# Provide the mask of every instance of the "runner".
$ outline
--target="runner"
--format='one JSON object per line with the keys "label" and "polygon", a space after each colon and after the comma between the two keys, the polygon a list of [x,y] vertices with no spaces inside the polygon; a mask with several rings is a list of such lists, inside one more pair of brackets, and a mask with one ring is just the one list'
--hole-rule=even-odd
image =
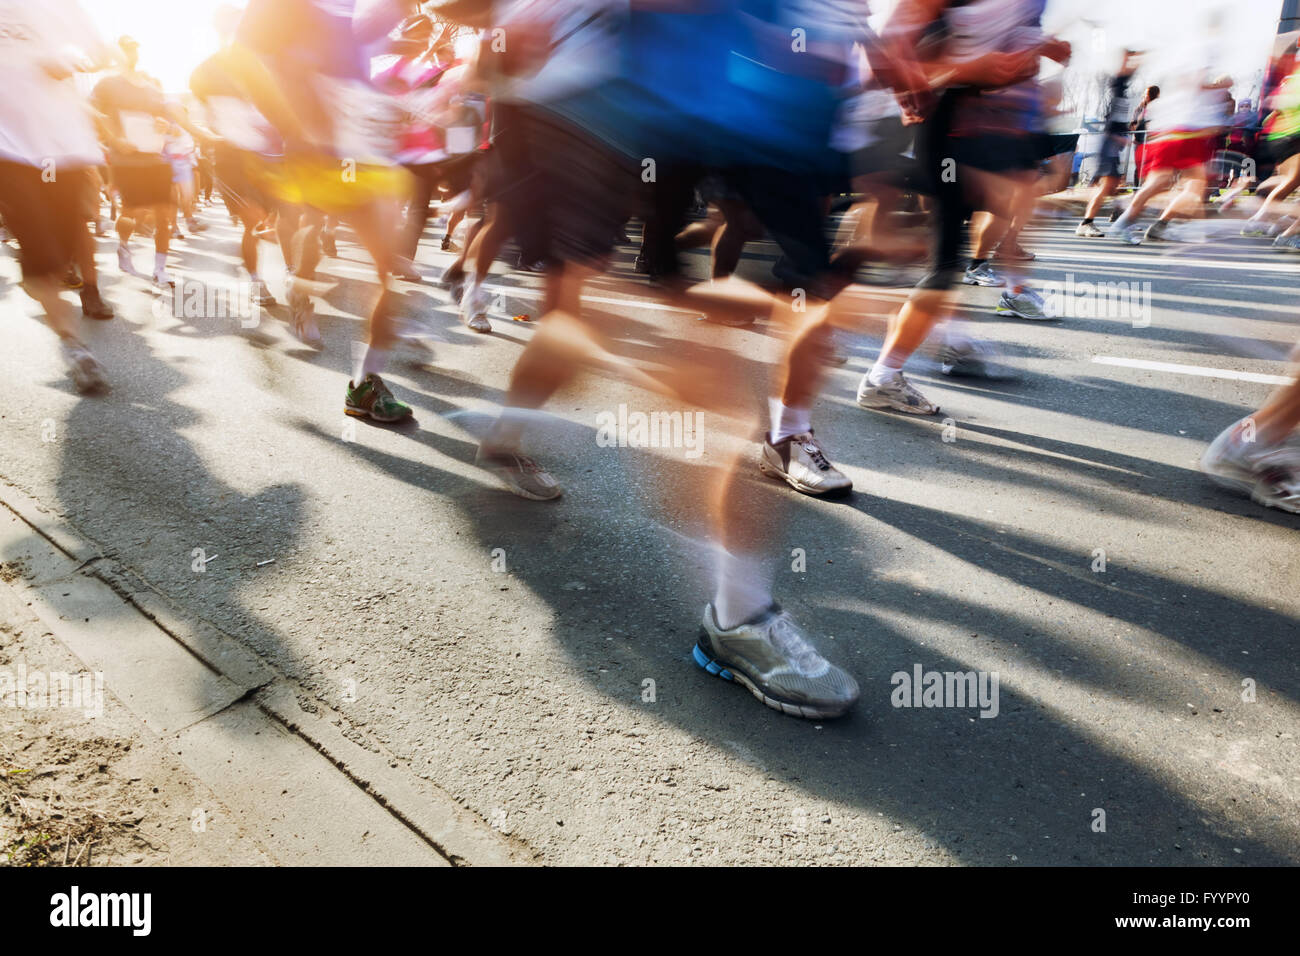
{"label": "runner", "polygon": [[1113,226],[1111,234],[1133,246],[1144,240],[1136,231],[1137,219],[1151,200],[1179,180],[1180,188],[1145,234],[1145,240],[1159,240],[1165,238],[1168,225],[1177,217],[1200,218],[1204,216],[1208,169],[1227,120],[1221,94],[1231,87],[1231,78],[1222,76],[1207,80],[1202,70],[1180,77],[1176,86],[1148,105],[1149,129],[1141,173],[1143,184]]}
{"label": "runner", "polygon": [[[273,306],[275,300],[259,271],[259,226],[271,213],[273,206],[265,185],[276,178],[276,165],[284,159],[279,135],[250,101],[234,78],[229,59],[229,44],[233,38],[233,23],[223,31],[223,49],[200,64],[189,80],[191,91],[208,112],[208,124],[221,137],[213,149],[213,173],[228,209],[242,224],[241,251],[242,263],[253,285],[254,300],[259,307]],[[287,269],[290,265],[288,247],[281,248]]]}
{"label": "runner", "polygon": [[127,35],[118,40],[124,64],[120,71],[100,79],[91,94],[91,103],[102,116],[100,128],[109,151],[109,166],[113,182],[121,198],[121,213],[117,220],[119,269],[128,275],[139,275],[130,257],[129,241],[143,215],[153,216],[155,257],[152,280],[160,288],[175,285],[166,271],[172,221],[175,211],[172,165],[163,157],[168,123],[174,123],[199,140],[210,141],[211,135],[195,126],[172,104],[167,103],[158,87],[138,70],[138,43]]}
{"label": "runner", "polygon": [[[1040,111],[1035,83],[1041,57],[1068,63],[1070,44],[1045,35],[1039,25],[1043,4],[1003,0],[950,3],[943,0],[901,0],[881,36],[896,59],[904,63],[923,35],[929,33],[925,64],[908,74],[910,91],[927,103],[926,118],[918,133],[917,158],[935,196],[936,219],[931,269],[893,319],[877,361],[858,385],[857,403],[864,408],[934,416],[940,409],[907,381],[902,368],[944,314],[954,280],[996,287],[1005,281],[988,267],[988,249],[978,247],[964,271],[961,264],[964,219],[971,207],[1015,218],[1017,195],[1036,180],[1042,154],[1040,142],[1028,132]],[[975,341],[957,339],[945,348],[945,365],[951,372],[981,374],[989,369],[988,357]],[[1026,317],[1045,317],[1041,297],[1021,281],[1000,295],[997,309]]]}
{"label": "runner", "polygon": [[1121,181],[1121,159],[1128,142],[1132,106],[1129,96],[1129,85],[1140,59],[1135,51],[1125,49],[1119,71],[1110,81],[1105,112],[1106,120],[1098,163],[1092,180],[1097,189],[1089,202],[1082,220],[1076,230],[1076,235],[1087,238],[1099,238],[1106,234],[1094,224],[1095,218],[1100,214],[1109,198],[1114,195]]}
{"label": "runner", "polygon": [[[36,5],[22,0],[0,0],[0,86],[6,93],[0,105],[0,218],[19,246],[23,289],[42,306],[45,321],[60,339],[62,355],[77,391],[88,394],[108,387],[106,372],[79,335],[70,304],[62,298],[63,277],[70,263],[79,258],[85,263],[91,241],[87,227],[88,198],[93,185],[91,170],[103,161],[89,113],[70,80],[80,66],[98,67],[109,63],[111,55],[76,0],[51,0]],[[86,267],[84,288],[95,288],[93,265]]]}
{"label": "runner", "polygon": [[278,201],[309,208],[289,245],[293,271],[287,296],[296,329],[305,342],[320,346],[310,296],[321,289],[314,272],[322,251],[319,238],[326,214],[346,220],[374,261],[379,290],[367,320],[368,342],[358,355],[344,398],[344,413],[390,424],[411,417],[412,407],[396,399],[381,376],[397,338],[389,279],[397,256],[394,239],[399,199],[409,193],[408,174],[393,162],[399,108],[370,84],[369,50],[414,8],[414,4],[390,0],[370,5],[362,16],[353,0],[251,0],[237,30],[229,61],[234,75],[249,98],[284,137],[287,152],[276,180],[269,185]]}

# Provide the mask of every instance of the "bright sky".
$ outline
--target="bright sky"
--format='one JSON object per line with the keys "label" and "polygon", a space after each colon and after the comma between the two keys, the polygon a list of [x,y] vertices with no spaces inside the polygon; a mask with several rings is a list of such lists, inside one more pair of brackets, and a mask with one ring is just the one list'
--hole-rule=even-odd
{"label": "bright sky", "polygon": [[213,17],[218,8],[230,4],[230,0],[81,0],[81,5],[91,17],[105,40],[112,42],[125,33],[133,37],[139,42],[140,69],[161,79],[165,92],[176,93],[187,90],[189,77],[195,67],[219,46]]}
{"label": "bright sky", "polygon": [[[1256,71],[1265,64],[1276,26],[1282,0],[1049,0],[1044,26],[1072,42],[1076,53],[1071,69],[1091,73],[1114,69],[1118,49],[1125,45],[1160,52],[1148,60],[1139,79],[1158,82],[1159,72],[1178,69],[1204,49],[1211,9],[1223,9],[1215,70],[1232,74],[1238,83],[1237,96],[1244,95]],[[140,42],[140,68],[161,78],[167,92],[181,92],[187,85],[190,71],[218,45],[212,15],[225,3],[243,6],[238,0],[82,0],[83,6],[109,41],[126,32]],[[894,0],[873,0],[872,11],[884,12],[893,6]]]}

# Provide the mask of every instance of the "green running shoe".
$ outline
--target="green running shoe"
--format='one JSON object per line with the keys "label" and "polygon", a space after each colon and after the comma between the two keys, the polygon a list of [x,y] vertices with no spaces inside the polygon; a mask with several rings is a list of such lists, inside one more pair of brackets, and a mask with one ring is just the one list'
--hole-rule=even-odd
{"label": "green running shoe", "polygon": [[370,372],[359,386],[350,381],[345,397],[345,413],[356,417],[368,417],[376,421],[388,423],[404,420],[413,414],[412,407],[396,399],[379,375]]}

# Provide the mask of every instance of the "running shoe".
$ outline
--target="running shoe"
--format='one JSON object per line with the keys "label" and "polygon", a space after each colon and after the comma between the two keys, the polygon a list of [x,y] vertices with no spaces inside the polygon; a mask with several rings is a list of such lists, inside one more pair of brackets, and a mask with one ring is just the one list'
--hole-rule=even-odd
{"label": "running shoe", "polygon": [[169,289],[175,287],[175,282],[166,271],[165,267],[155,269],[152,278],[153,284],[160,289]]}
{"label": "running shoe", "polygon": [[401,421],[411,416],[413,411],[410,406],[396,399],[378,374],[368,373],[359,386],[350,381],[345,395],[345,414],[357,417],[368,417],[376,421],[386,423]]}
{"label": "running shoe", "polygon": [[761,473],[784,481],[797,491],[813,496],[844,493],[852,490],[852,481],[832,465],[811,429],[807,432],[786,438],[774,444],[769,436],[765,436],[759,464]]}
{"label": "running shoe", "polygon": [[192,217],[187,219],[187,227],[191,233],[196,233],[204,231],[208,228],[207,224],[203,223]]}
{"label": "running shoe", "polygon": [[114,311],[102,298],[97,288],[92,285],[85,285],[80,291],[80,296],[83,315],[87,318],[98,320],[111,320],[114,316]]}
{"label": "running shoe", "polygon": [[872,385],[868,376],[864,376],[859,385],[857,396],[857,402],[860,407],[871,409],[889,409],[917,415],[935,415],[940,411],[939,406],[929,401],[907,381],[903,373],[899,372],[893,379],[881,385]]}
{"label": "running shoe", "polygon": [[1268,446],[1244,441],[1240,436],[1244,419],[1226,428],[1204,452],[1199,467],[1211,480],[1223,487],[1247,494],[1259,504],[1291,513],[1300,513],[1300,449],[1286,444]]}
{"label": "running shoe", "polygon": [[449,233],[442,238],[440,245],[441,250],[445,252],[452,251],[460,251],[460,249],[453,241]]}
{"label": "running shoe", "polygon": [[459,311],[462,322],[474,331],[482,333],[490,333],[492,329],[488,316],[488,311],[491,299],[490,293],[480,285],[476,286],[467,286],[462,296]]}
{"label": "running shoe", "polygon": [[1168,228],[1168,221],[1157,219],[1147,229],[1144,237],[1146,241],[1158,241],[1165,238]]}
{"label": "running shoe", "polygon": [[62,280],[65,288],[71,290],[80,290],[83,286],[83,281],[75,265],[70,265],[64,275]]}
{"label": "running shoe", "polygon": [[713,604],[705,606],[699,639],[693,651],[693,659],[704,670],[725,680],[737,681],[767,706],[789,715],[813,719],[829,719],[845,714],[859,698],[860,690],[854,678],[820,655],[788,613],[775,604],[751,620],[728,629],[719,627]]}
{"label": "running shoe", "polygon": [[562,494],[562,489],[553,477],[529,457],[508,449],[480,446],[476,456],[476,465],[495,474],[507,490],[525,499],[541,501],[559,498]]}
{"label": "running shoe", "polygon": [[1273,240],[1271,246],[1275,251],[1288,252],[1300,252],[1300,234],[1295,234],[1290,236],[1282,235]]}
{"label": "running shoe", "polygon": [[128,248],[120,244],[117,248],[117,255],[119,270],[125,274],[136,276],[141,275],[134,266]]}
{"label": "running shoe", "polygon": [[69,374],[78,392],[82,394],[90,394],[108,389],[108,381],[104,368],[85,345],[79,342],[63,342],[62,347],[63,358],[68,367]]}
{"label": "running shoe", "polygon": [[1272,227],[1251,221],[1240,230],[1240,236],[1250,238],[1270,238],[1273,234]]}
{"label": "running shoe", "polygon": [[272,307],[277,304],[275,299],[264,281],[259,280],[254,283],[252,300],[255,305],[262,308]]}
{"label": "running shoe", "polygon": [[1003,291],[995,308],[996,315],[1009,315],[1028,320],[1043,321],[1055,320],[1059,318],[1049,313],[1041,295],[1029,287],[1025,287],[1018,292]]}
{"label": "running shoe", "polygon": [[1137,246],[1141,244],[1143,240],[1138,228],[1134,225],[1122,226],[1116,226],[1112,228],[1110,234],[1126,244]]}
{"label": "running shoe", "polygon": [[323,255],[333,258],[338,257],[335,235],[331,232],[322,232],[320,238],[320,243]]}
{"label": "running shoe", "polygon": [[295,334],[303,343],[315,348],[323,347],[323,339],[314,319],[314,306],[309,295],[296,277],[291,277],[287,283],[287,301]]}
{"label": "running shoe", "polygon": [[1092,222],[1087,223],[1080,223],[1074,232],[1078,236],[1088,238],[1101,238],[1106,234]]}
{"label": "running shoe", "polygon": [[1001,361],[1003,354],[994,346],[986,341],[968,340],[945,343],[940,351],[941,372],[946,375],[957,377],[971,377],[995,380],[1011,378],[1012,374]]}
{"label": "running shoe", "polygon": [[968,267],[963,276],[962,281],[966,284],[987,287],[1000,287],[1005,285],[1006,281],[1002,276],[997,275],[987,261],[978,266]]}

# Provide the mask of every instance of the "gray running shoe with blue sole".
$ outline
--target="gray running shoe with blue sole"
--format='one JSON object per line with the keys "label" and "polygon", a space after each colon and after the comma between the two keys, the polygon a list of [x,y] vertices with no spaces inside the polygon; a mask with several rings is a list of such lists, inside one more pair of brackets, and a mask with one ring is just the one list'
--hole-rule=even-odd
{"label": "gray running shoe with blue sole", "polygon": [[725,680],[739,682],[768,707],[789,715],[812,719],[829,719],[845,714],[858,699],[860,691],[857,683],[850,675],[821,656],[786,612],[775,604],[755,618],[729,629],[723,629],[718,625],[713,604],[705,607],[700,637],[693,651],[694,661],[706,671]]}

